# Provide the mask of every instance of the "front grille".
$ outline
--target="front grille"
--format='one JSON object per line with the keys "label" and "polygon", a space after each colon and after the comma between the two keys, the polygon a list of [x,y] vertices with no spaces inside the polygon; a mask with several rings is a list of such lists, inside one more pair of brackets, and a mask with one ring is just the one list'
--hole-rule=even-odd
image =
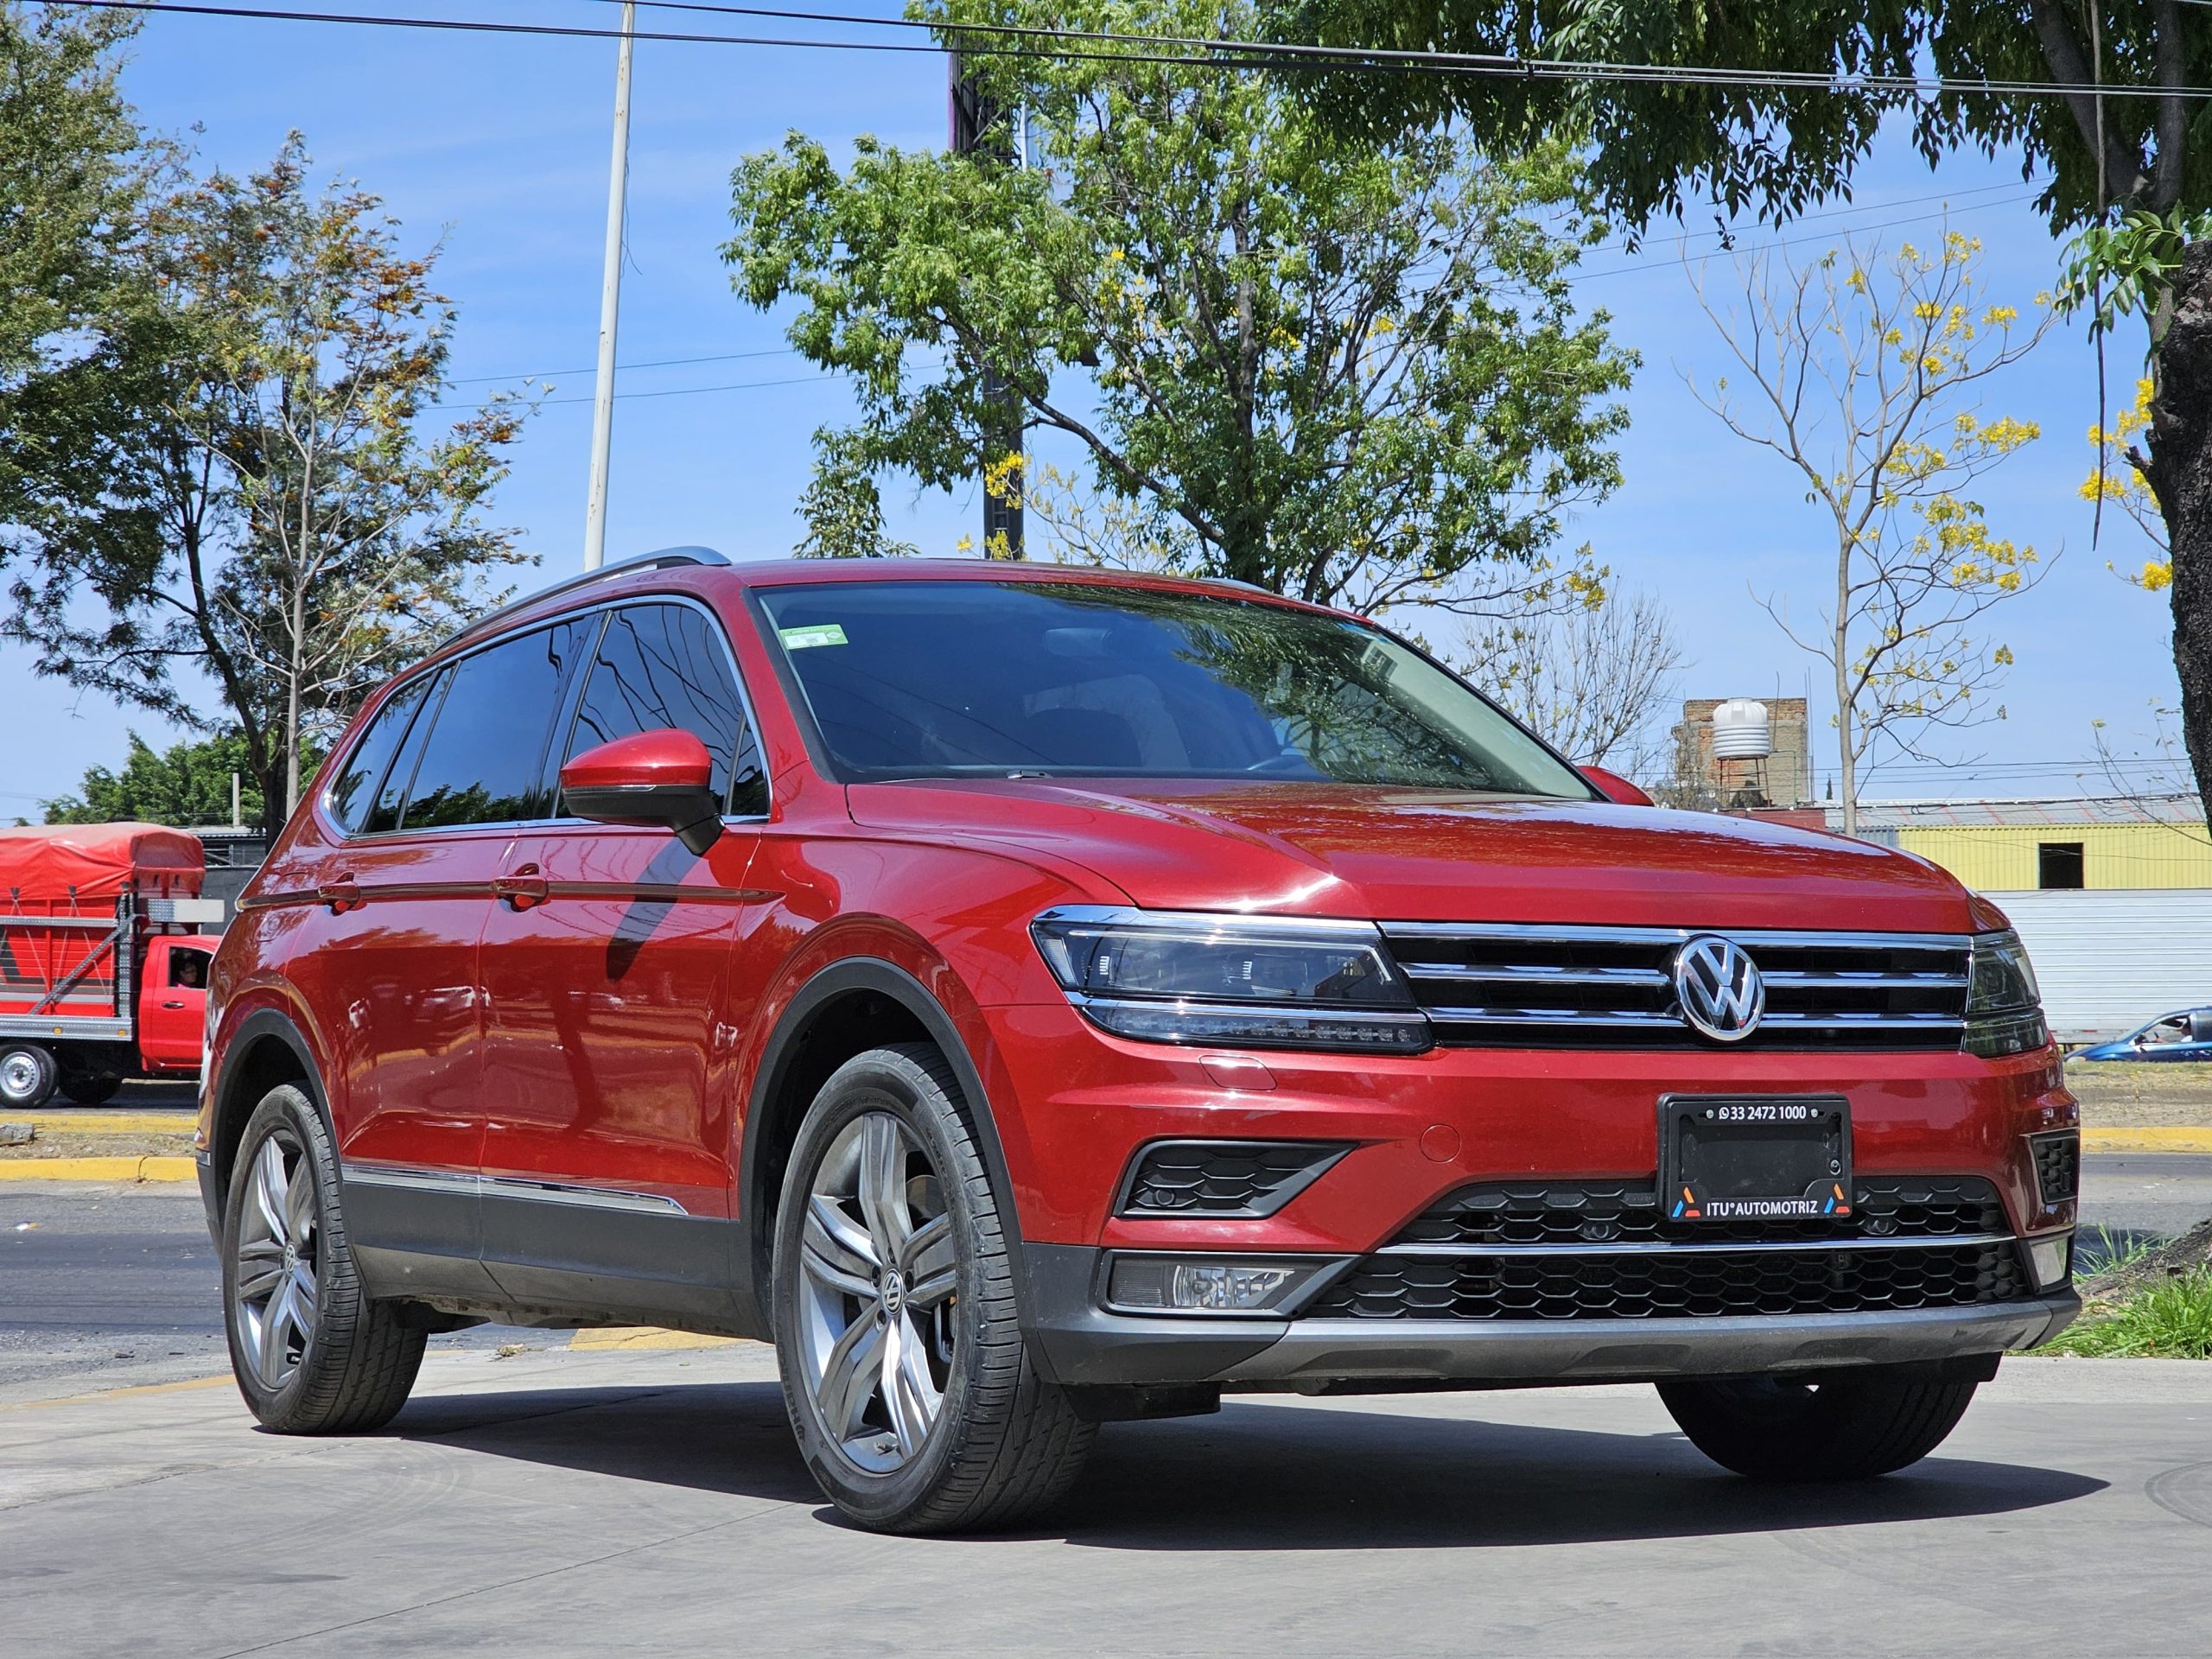
{"label": "front grille", "polygon": [[1713,1252],[1563,1255],[1547,1256],[1370,1257],[1307,1307],[1308,1317],[1514,1321],[1773,1316],[1975,1306],[2024,1299],[2031,1293],[2017,1246],[2008,1243],[1876,1249],[1766,1248]]}
{"label": "front grille", "polygon": [[2076,1198],[2079,1190],[2080,1140],[2077,1131],[2065,1131],[2031,1137],[2031,1144],[2040,1196],[2046,1205],[2054,1205]]}
{"label": "front grille", "polygon": [[1785,1243],[1853,1238],[1969,1236],[2007,1233],[2010,1230],[2001,1198],[1993,1184],[1979,1177],[1860,1178],[1853,1183],[1853,1214],[1840,1217],[1776,1218],[1690,1224],[1670,1221],[1662,1214],[1650,1181],[1488,1182],[1460,1190],[1431,1207],[1402,1232],[1395,1243],[1408,1245],[1513,1245],[1676,1243]]}
{"label": "front grille", "polygon": [[1306,1317],[1532,1320],[1782,1315],[1982,1305],[2025,1298],[2032,1292],[1997,1187],[1980,1177],[1878,1177],[1854,1181],[1852,1216],[1685,1224],[1662,1214],[1650,1181],[1485,1182],[1453,1192],[1407,1226],[1390,1245],[1363,1260],[1302,1311]]}
{"label": "front grille", "polygon": [[1217,1140],[1153,1142],[1141,1151],[1125,1185],[1118,1213],[1132,1216],[1185,1215],[1255,1217],[1273,1214],[1334,1164],[1350,1148],[1341,1142],[1245,1141]]}
{"label": "front grille", "polygon": [[[1681,1016],[1670,973],[1676,951],[1701,930],[1395,922],[1382,930],[1441,1042],[1450,1046],[1646,1049],[1705,1046]],[[1967,936],[1745,931],[1725,934],[1749,953],[1765,981],[1765,1014],[1757,1032],[1730,1047],[1751,1050],[1956,1050],[1963,1033],[1970,947]]]}

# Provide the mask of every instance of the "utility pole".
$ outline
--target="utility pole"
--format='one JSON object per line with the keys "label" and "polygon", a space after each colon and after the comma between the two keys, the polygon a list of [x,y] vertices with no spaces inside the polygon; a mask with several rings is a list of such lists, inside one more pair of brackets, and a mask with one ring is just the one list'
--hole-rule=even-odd
{"label": "utility pole", "polygon": [[635,7],[632,0],[626,0],[621,9],[612,153],[594,408],[594,421],[583,560],[586,570],[599,569],[603,563],[611,448],[613,394],[624,230]]}
{"label": "utility pole", "polygon": [[[950,148],[954,153],[980,153],[1014,166],[1027,165],[1027,154],[1016,152],[1013,122],[963,72],[962,54],[956,49],[950,54]],[[991,412],[984,443],[983,461],[987,469],[996,461],[1021,455],[1024,427],[1021,397],[993,365],[984,365],[984,394]],[[1026,469],[1017,467],[1010,477],[1007,494],[995,494],[986,486],[983,504],[983,550],[987,558],[1001,545],[1007,559],[1025,558],[1025,526],[1020,492],[1026,487]]]}

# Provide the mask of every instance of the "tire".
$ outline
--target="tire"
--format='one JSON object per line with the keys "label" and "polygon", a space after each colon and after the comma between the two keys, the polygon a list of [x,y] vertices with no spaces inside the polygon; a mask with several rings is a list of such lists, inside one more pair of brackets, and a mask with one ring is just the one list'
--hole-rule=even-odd
{"label": "tire", "polygon": [[11,1043],[0,1049],[0,1109],[34,1110],[45,1104],[55,1090],[59,1078],[59,1067],[50,1051],[33,1043]]}
{"label": "tire", "polygon": [[92,1107],[105,1103],[118,1093],[122,1080],[118,1075],[72,1071],[62,1073],[60,1085],[61,1091],[73,1102],[81,1106]]}
{"label": "tire", "polygon": [[286,1434],[362,1433],[384,1427],[404,1404],[421,1363],[427,1336],[403,1325],[396,1306],[365,1297],[344,1228],[333,1147],[317,1109],[299,1088],[284,1084],[268,1092],[248,1121],[231,1175],[222,1230],[226,1321],[234,1374],[247,1406],[265,1427]]}
{"label": "tire", "polygon": [[1862,1479],[1891,1473],[1923,1459],[1944,1440],[1961,1420],[1977,1390],[1976,1382],[1903,1377],[1876,1372],[1809,1382],[1783,1376],[1660,1382],[1659,1395],[1684,1433],[1707,1458],[1739,1474],[1761,1481],[1799,1483]]}
{"label": "tire", "polygon": [[822,1087],[797,1135],[778,1211],[772,1272],[778,1356],[788,1411],[803,1458],[827,1497],[857,1524],[882,1532],[921,1533],[1006,1527],[1058,1499],[1077,1478],[1095,1434],[1061,1389],[1034,1370],[1019,1325],[1003,1213],[960,1105],[958,1085],[939,1053],[925,1044],[870,1050],[843,1065]]}

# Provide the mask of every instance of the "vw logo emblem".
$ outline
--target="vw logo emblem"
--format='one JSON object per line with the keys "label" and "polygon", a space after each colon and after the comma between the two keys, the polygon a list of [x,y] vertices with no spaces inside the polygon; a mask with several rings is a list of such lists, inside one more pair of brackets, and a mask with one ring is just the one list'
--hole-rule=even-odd
{"label": "vw logo emblem", "polygon": [[1757,1029],[1764,1013],[1765,990],[1763,977],[1749,955],[1732,941],[1718,936],[1704,935],[1691,938],[1681,947],[1675,958],[1672,978],[1683,1018],[1695,1030],[1715,1041],[1735,1042],[1748,1037]]}

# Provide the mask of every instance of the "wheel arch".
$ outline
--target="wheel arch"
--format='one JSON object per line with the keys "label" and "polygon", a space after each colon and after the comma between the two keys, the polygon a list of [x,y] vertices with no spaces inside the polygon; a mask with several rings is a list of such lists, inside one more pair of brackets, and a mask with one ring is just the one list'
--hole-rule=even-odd
{"label": "wheel arch", "polygon": [[236,1152],[253,1109],[271,1089],[288,1083],[299,1086],[314,1105],[335,1148],[336,1132],[317,1063],[307,1038],[286,1011],[266,1006],[243,1015],[226,1042],[207,1094],[212,1104],[203,1189],[211,1207],[211,1225],[219,1222],[222,1195],[227,1192]]}
{"label": "wheel arch", "polygon": [[859,1052],[902,1041],[927,1041],[941,1053],[956,1077],[993,1185],[1001,1197],[1018,1306],[1026,1313],[1030,1305],[1013,1181],[982,1071],[951,1014],[927,986],[904,968],[880,957],[847,957],[818,970],[791,996],[766,1043],[747,1096],[739,1172],[737,1293],[741,1308],[765,1338],[772,1328],[771,1266],[776,1214],[789,1155],[801,1121],[822,1084],[837,1067]]}

